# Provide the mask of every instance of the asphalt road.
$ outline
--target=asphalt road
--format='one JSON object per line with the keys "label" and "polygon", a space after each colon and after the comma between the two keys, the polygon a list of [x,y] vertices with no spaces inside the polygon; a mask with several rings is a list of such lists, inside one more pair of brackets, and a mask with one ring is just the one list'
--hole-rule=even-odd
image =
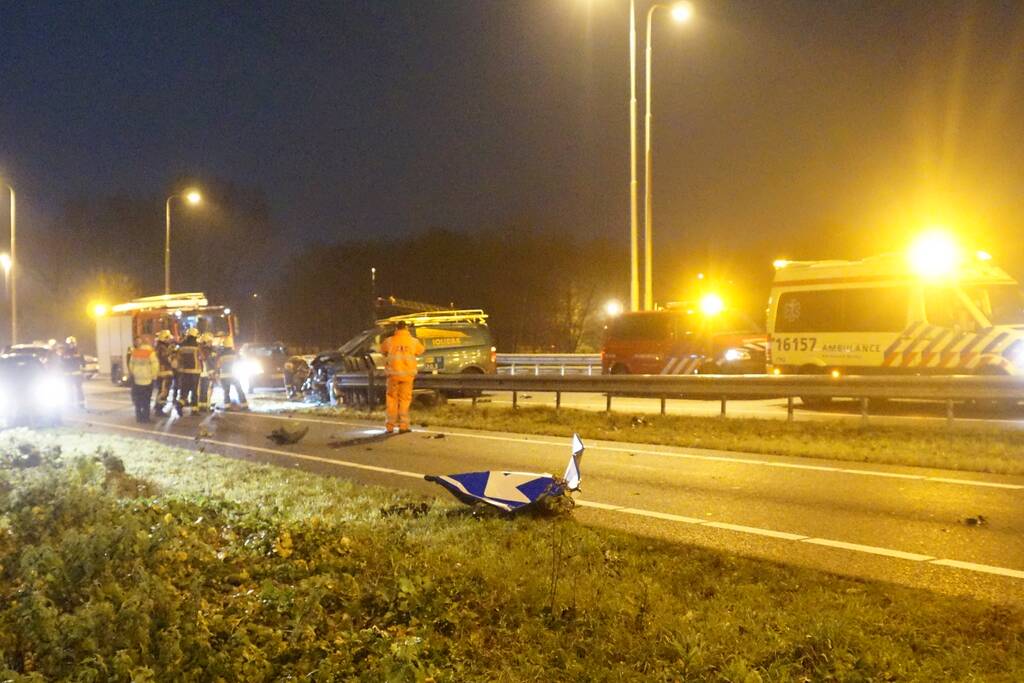
{"label": "asphalt road", "polygon": [[[779,562],[1024,606],[1024,478],[890,466],[591,441],[582,433],[587,449],[582,468],[583,486],[576,515],[581,522],[673,542],[694,544]],[[430,496],[449,497],[440,487],[422,480],[422,475],[491,469],[562,472],[569,457],[568,439],[449,429],[416,429],[409,434],[384,438],[378,424],[281,413],[282,401],[254,400],[254,412],[162,420],[153,425],[135,425],[126,390],[91,384],[88,414],[68,415],[67,423],[86,428],[161,440],[190,450],[199,447],[195,438],[201,425],[211,434],[202,440],[207,452],[349,478],[364,483],[399,487]],[[266,437],[272,429],[291,421],[311,428],[299,444],[275,447]],[[985,524],[970,525],[967,518],[985,517]]]}

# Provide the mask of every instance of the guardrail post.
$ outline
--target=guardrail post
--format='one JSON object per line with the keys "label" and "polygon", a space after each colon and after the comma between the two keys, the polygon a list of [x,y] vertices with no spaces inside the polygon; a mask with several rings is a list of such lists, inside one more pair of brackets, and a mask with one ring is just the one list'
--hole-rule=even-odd
{"label": "guardrail post", "polygon": [[516,366],[515,362],[512,362],[510,368],[510,375],[514,376],[516,373]]}
{"label": "guardrail post", "polygon": [[593,365],[592,364],[588,364],[587,368],[587,372],[588,376],[592,376]]}
{"label": "guardrail post", "polygon": [[720,417],[725,417],[726,415],[727,397],[723,396],[720,400]]}
{"label": "guardrail post", "polygon": [[612,407],[612,395],[613,394],[610,393],[606,394],[606,412],[610,414]]}
{"label": "guardrail post", "polygon": [[555,409],[558,410],[560,409],[561,401],[561,393],[560,391],[556,391],[556,398]]}
{"label": "guardrail post", "polygon": [[662,397],[661,399],[660,397],[660,413],[662,416],[666,415],[666,402],[667,404],[666,398]]}
{"label": "guardrail post", "polygon": [[535,369],[534,367],[535,373],[534,371],[535,376],[539,376],[539,367],[540,367],[539,363],[537,364],[535,364]]}
{"label": "guardrail post", "polygon": [[794,422],[794,398],[791,396],[787,396],[787,422]]}
{"label": "guardrail post", "polygon": [[376,396],[375,387],[375,372],[376,368],[375,363],[370,356],[367,356],[368,377],[367,396],[367,412],[372,412],[375,405]]}
{"label": "guardrail post", "polygon": [[865,397],[860,399],[861,417],[863,422],[868,422],[869,399]]}
{"label": "guardrail post", "polygon": [[518,406],[518,392],[513,390],[512,395],[512,401],[513,409],[517,408]]}
{"label": "guardrail post", "polygon": [[565,376],[565,370],[566,368],[564,364],[563,363],[560,367],[560,374],[561,376]]}
{"label": "guardrail post", "polygon": [[952,426],[954,422],[954,403],[952,399],[947,399],[946,404],[946,413],[947,425]]}

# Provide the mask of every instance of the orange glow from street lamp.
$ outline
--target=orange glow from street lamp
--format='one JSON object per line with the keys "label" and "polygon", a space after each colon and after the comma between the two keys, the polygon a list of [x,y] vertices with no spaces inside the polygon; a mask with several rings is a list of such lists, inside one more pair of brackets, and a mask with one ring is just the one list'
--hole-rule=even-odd
{"label": "orange glow from street lamp", "polygon": [[202,195],[196,190],[191,190],[186,193],[185,197],[187,202],[192,205],[198,205],[202,200]]}

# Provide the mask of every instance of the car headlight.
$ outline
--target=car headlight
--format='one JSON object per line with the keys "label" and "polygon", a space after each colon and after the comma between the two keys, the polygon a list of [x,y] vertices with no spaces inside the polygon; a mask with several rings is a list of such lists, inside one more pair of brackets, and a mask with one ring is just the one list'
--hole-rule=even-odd
{"label": "car headlight", "polygon": [[724,353],[723,359],[727,362],[734,362],[746,360],[751,360],[751,355],[749,350],[740,348],[729,348]]}
{"label": "car headlight", "polygon": [[67,396],[67,386],[59,377],[49,376],[40,379],[35,382],[32,388],[32,396],[36,405],[41,408],[54,408],[62,406],[66,402]]}
{"label": "car headlight", "polygon": [[233,367],[233,374],[242,379],[247,379],[263,373],[262,365],[259,361],[253,360],[244,360],[235,363]]}
{"label": "car headlight", "polygon": [[1024,369],[1024,343],[1017,341],[1012,344],[1006,351],[1006,356],[1015,367],[1019,369]]}

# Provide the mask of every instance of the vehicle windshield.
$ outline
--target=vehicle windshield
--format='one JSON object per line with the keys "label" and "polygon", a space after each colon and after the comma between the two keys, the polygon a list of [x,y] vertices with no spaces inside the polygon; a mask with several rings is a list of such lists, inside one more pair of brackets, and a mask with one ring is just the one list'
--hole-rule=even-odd
{"label": "vehicle windshield", "polygon": [[965,287],[964,292],[978,309],[983,313],[992,325],[1024,325],[1024,293],[1015,285],[1008,284],[1004,285],[989,285]]}
{"label": "vehicle windshield", "polygon": [[374,329],[367,330],[357,335],[339,347],[338,352],[344,355],[352,353],[359,349],[368,337],[376,334],[378,330]]}

